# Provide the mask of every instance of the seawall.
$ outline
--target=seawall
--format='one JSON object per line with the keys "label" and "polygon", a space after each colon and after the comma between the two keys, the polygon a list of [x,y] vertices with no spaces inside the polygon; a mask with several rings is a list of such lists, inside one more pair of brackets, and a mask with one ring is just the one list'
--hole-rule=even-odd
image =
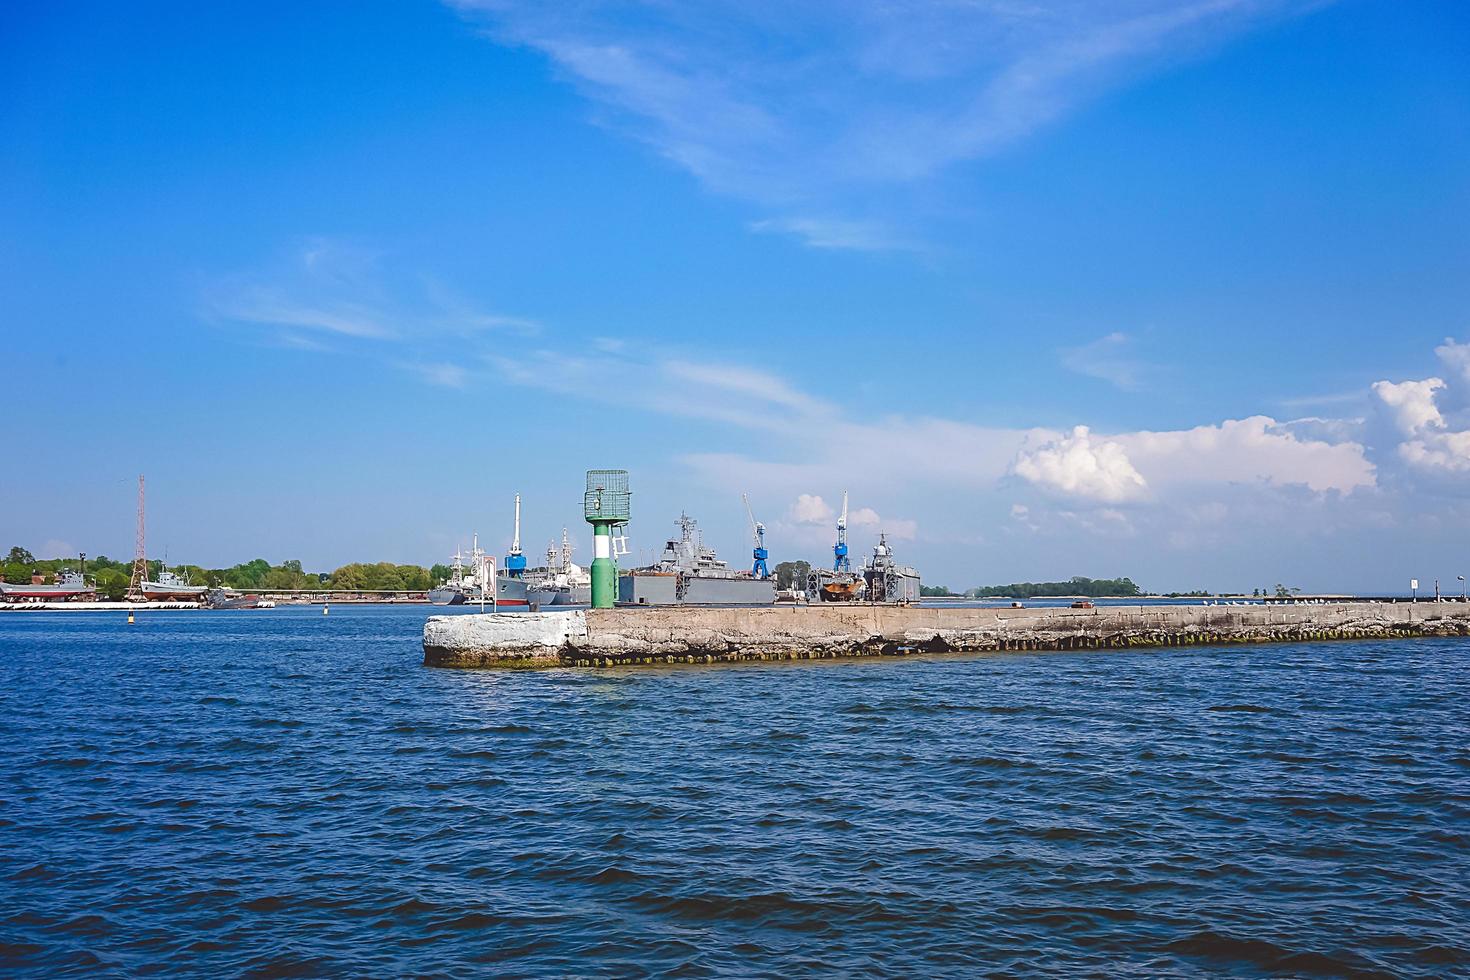
{"label": "seawall", "polygon": [[1053,608],[939,608],[854,605],[590,610],[586,611],[430,616],[423,631],[424,663],[429,666],[519,668],[810,659],[923,653],[1136,648],[1337,639],[1470,635],[1470,605],[1456,602],[1347,602],[1317,605],[1169,606],[1102,606],[1089,609]]}

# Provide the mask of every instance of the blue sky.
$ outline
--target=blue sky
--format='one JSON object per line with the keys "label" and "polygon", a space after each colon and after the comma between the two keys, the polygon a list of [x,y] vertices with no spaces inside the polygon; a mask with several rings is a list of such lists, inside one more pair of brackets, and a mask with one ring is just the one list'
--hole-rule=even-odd
{"label": "blue sky", "polygon": [[749,491],[776,559],[830,557],[831,510],[851,490],[858,553],[885,529],[928,580],[957,586],[1049,577],[1129,575],[1152,588],[1394,589],[1470,570],[1470,14],[1459,2],[1064,0],[1030,3],[531,3],[467,0],[456,4],[21,5],[0,17],[0,346],[12,388],[0,493],[0,545],[130,555],[135,474],[148,474],[150,551],[206,565],[295,557],[318,569],[357,559],[433,563],[477,530],[498,548],[508,543],[511,494],[522,492],[530,550],[577,522],[582,470],[621,465],[633,471],[635,557],[657,547],[684,507],[732,563],[749,554],[740,492]]}

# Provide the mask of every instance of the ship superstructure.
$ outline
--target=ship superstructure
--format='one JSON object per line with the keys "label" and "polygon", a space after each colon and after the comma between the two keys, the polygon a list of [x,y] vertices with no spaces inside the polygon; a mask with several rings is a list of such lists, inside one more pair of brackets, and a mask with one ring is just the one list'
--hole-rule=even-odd
{"label": "ship superstructure", "polygon": [[541,607],[554,606],[587,605],[590,601],[591,579],[588,570],[572,562],[573,545],[570,540],[568,529],[563,526],[560,550],[554,541],[548,545],[546,553],[546,566],[542,569],[533,569],[527,572],[529,601]]}
{"label": "ship superstructure", "polygon": [[652,565],[625,573],[619,578],[619,603],[643,605],[768,605],[774,603],[774,580],[753,577],[749,572],[734,570],[704,543],[695,520],[682,513],[676,522],[679,532],[678,536],[667,540],[659,560]]}
{"label": "ship superstructure", "polygon": [[920,575],[913,567],[897,565],[893,557],[891,548],[886,541],[886,534],[880,532],[880,539],[874,550],[873,556],[865,561],[862,571],[864,583],[864,597],[867,601],[877,603],[914,603],[920,599]]}

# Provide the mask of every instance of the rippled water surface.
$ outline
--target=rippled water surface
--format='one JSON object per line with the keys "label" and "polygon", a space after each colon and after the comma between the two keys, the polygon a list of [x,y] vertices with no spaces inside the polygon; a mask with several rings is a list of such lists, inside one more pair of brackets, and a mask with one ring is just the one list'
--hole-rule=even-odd
{"label": "rippled water surface", "polygon": [[1465,975],[1470,955],[1470,641],[1434,640],[1182,650],[511,673],[436,671],[420,666],[424,608],[148,613],[129,629],[120,614],[3,614],[0,623],[0,968],[15,973],[682,975]]}

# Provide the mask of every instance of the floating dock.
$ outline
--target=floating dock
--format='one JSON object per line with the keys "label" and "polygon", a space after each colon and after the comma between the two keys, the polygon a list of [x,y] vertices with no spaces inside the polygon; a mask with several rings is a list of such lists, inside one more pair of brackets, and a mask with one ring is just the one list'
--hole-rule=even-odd
{"label": "floating dock", "polygon": [[1455,602],[1343,602],[1330,604],[1213,606],[1102,606],[1091,608],[947,608],[836,604],[758,608],[595,609],[583,611],[439,616],[428,618],[422,638],[426,666],[504,668],[598,667],[1035,650],[1123,649],[1270,642],[1470,635],[1470,604]]}

